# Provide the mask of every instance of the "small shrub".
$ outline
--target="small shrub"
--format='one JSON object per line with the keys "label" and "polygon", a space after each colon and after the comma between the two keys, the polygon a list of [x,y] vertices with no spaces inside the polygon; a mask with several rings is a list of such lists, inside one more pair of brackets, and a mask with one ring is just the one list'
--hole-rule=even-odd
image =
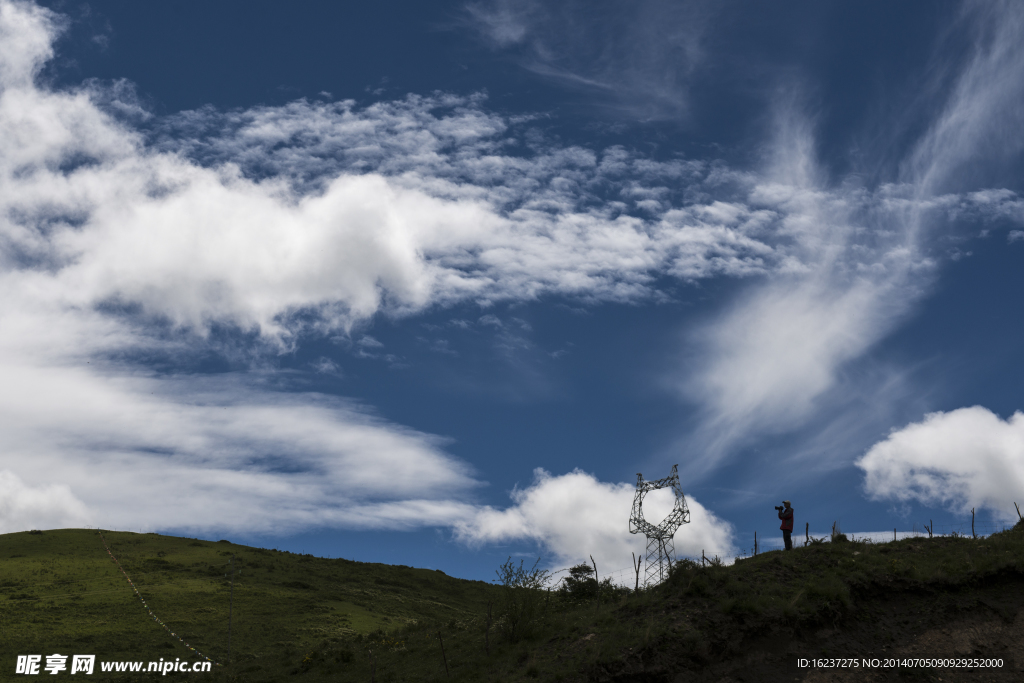
{"label": "small shrub", "polygon": [[909,576],[912,571],[912,567],[904,561],[900,559],[895,558],[889,561],[889,571],[896,576]]}
{"label": "small shrub", "polygon": [[692,594],[698,596],[708,595],[710,591],[710,581],[704,576],[694,576],[687,586],[687,591]]}
{"label": "small shrub", "polygon": [[702,569],[701,564],[690,559],[685,558],[675,562],[669,574],[669,582],[675,585],[680,586],[685,590],[689,587],[695,577],[701,573]]}
{"label": "small shrub", "polygon": [[526,570],[522,560],[517,567],[510,558],[496,571],[502,591],[497,613],[497,626],[509,642],[518,642],[532,633],[542,600],[542,590],[549,581],[548,571],[537,569],[540,557],[530,570]]}
{"label": "small shrub", "polygon": [[820,606],[846,607],[850,606],[850,595],[848,586],[835,576],[825,576],[810,580],[806,588],[808,596],[818,599]]}
{"label": "small shrub", "polygon": [[594,571],[592,567],[584,562],[569,569],[569,576],[564,579],[558,591],[561,596],[572,602],[584,602],[594,599],[598,592],[599,588],[597,580],[593,577]]}
{"label": "small shrub", "polygon": [[611,577],[605,577],[600,583],[599,591],[601,603],[603,604],[612,602],[617,599],[630,595],[633,591],[627,587],[619,585],[613,583]]}

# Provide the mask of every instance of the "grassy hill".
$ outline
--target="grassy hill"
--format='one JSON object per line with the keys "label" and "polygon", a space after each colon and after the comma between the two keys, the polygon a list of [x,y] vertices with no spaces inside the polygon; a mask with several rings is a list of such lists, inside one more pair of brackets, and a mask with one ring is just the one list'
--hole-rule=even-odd
{"label": "grassy hill", "polygon": [[[231,544],[157,535],[105,531],[103,538],[154,614],[189,645],[219,663],[227,663],[231,557],[235,557],[231,637],[232,673],[245,676],[281,675],[300,667],[305,656],[321,643],[350,642],[354,637],[423,621],[461,624],[483,613],[495,589],[484,582],[455,579],[439,571],[321,558]],[[93,654],[111,660],[199,659],[151,617],[115,563],[110,558],[97,530],[72,529],[0,535],[0,639],[4,644],[0,665],[0,681],[15,671],[16,654]],[[214,667],[221,678],[225,667]]]}
{"label": "grassy hill", "polygon": [[[679,564],[667,584],[638,594],[606,586],[599,598],[531,592],[537,608],[532,631],[515,643],[501,636],[505,595],[499,586],[453,578],[436,571],[312,557],[230,544],[145,534],[106,532],[102,535],[152,611],[170,630],[153,620],[108,554],[96,530],[26,532],[0,536],[0,680],[33,680],[14,674],[16,654],[97,654],[97,660],[197,660],[178,638],[220,663],[211,673],[167,675],[209,681],[472,681],[858,681],[863,680],[1024,681],[1024,528],[1019,528],[982,539],[940,537],[879,544],[840,542],[761,554],[728,567]],[[1002,657],[1002,669],[815,670],[797,667],[797,658],[897,656]],[[98,670],[85,680],[150,680],[159,674],[102,673]],[[231,556],[235,561],[230,666],[227,659]],[[492,627],[487,629],[488,602],[493,605]]]}

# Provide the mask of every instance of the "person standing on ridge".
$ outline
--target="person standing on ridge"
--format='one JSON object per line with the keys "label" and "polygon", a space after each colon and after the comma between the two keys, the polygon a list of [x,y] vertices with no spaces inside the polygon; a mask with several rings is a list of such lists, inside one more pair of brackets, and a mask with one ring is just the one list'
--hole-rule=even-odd
{"label": "person standing on ridge", "polygon": [[787,500],[783,502],[784,507],[775,507],[778,512],[778,516],[782,523],[780,527],[783,533],[784,542],[785,546],[785,550],[792,550],[792,542],[791,538],[794,522],[794,514],[791,505],[791,501]]}

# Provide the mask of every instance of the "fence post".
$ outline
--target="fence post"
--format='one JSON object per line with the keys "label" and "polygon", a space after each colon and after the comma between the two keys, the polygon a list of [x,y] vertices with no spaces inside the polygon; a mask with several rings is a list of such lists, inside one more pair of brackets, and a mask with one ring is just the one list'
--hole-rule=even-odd
{"label": "fence post", "polygon": [[1014,502],[1015,507],[1018,513],[1018,515],[1021,521],[1024,521],[1024,516],[1022,516],[1019,506]]}
{"label": "fence post", "polygon": [[758,551],[757,532],[755,530],[754,535],[754,555],[756,556],[758,553]]}
{"label": "fence post", "polygon": [[437,632],[438,636],[442,653],[443,660],[446,674],[446,678],[450,678],[445,652],[443,646],[443,641],[440,630]]}
{"label": "fence post", "polygon": [[632,552],[633,556],[634,565],[636,576],[635,593],[638,593],[639,589],[639,571],[642,560],[642,557],[638,560],[635,555],[636,554]]}
{"label": "fence post", "polygon": [[975,531],[975,508],[972,508],[972,538],[976,539],[977,537]]}
{"label": "fence post", "polygon": [[600,599],[600,584],[596,564],[591,554],[590,558],[593,564],[594,568],[596,587],[596,602],[595,611],[599,611]]}
{"label": "fence post", "polygon": [[485,632],[485,652],[489,657],[489,630],[491,626],[492,618],[492,601],[488,601],[487,622],[487,626]]}
{"label": "fence post", "polygon": [[809,546],[809,522],[805,522],[805,546]]}
{"label": "fence post", "polygon": [[230,560],[231,568],[231,578],[229,598],[229,614],[227,647],[228,646],[227,664],[230,665],[231,659],[231,626],[232,622],[233,598],[234,564],[233,566],[234,555],[232,555]]}

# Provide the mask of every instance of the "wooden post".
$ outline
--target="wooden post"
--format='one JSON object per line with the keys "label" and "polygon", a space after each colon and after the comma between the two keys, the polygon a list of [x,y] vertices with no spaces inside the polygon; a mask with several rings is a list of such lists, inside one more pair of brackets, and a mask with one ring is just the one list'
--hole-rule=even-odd
{"label": "wooden post", "polygon": [[228,629],[227,648],[228,652],[227,659],[227,664],[230,665],[231,657],[231,629],[233,605],[233,590],[234,568],[233,564],[234,556],[233,554],[230,559],[231,571],[231,579],[229,597],[229,616]]}
{"label": "wooden post", "polygon": [[703,548],[702,550],[702,567],[706,566],[705,565],[705,556]]}
{"label": "wooden post", "polygon": [[1015,507],[1018,513],[1018,515],[1021,521],[1024,521],[1024,516],[1022,516],[1019,506],[1014,502]]}
{"label": "wooden post", "polygon": [[487,620],[487,624],[485,632],[485,653],[489,656],[489,630],[491,626],[492,620],[492,601],[488,602]]}
{"label": "wooden post", "polygon": [[599,610],[600,600],[600,584],[596,564],[591,554],[590,558],[594,567],[595,578],[596,586],[596,602],[595,611]]}
{"label": "wooden post", "polygon": [[972,508],[972,536],[975,540],[977,537],[975,531],[975,510],[976,509]]}
{"label": "wooden post", "polygon": [[639,589],[639,574],[640,566],[642,561],[642,557],[637,559],[634,552],[633,555],[633,562],[635,570],[636,576],[635,592],[638,593]]}
{"label": "wooden post", "polygon": [[805,522],[805,546],[809,546],[809,522]]}
{"label": "wooden post", "polygon": [[450,678],[445,652],[443,646],[443,641],[440,630],[437,632],[441,648],[444,665],[445,666],[446,678]]}

